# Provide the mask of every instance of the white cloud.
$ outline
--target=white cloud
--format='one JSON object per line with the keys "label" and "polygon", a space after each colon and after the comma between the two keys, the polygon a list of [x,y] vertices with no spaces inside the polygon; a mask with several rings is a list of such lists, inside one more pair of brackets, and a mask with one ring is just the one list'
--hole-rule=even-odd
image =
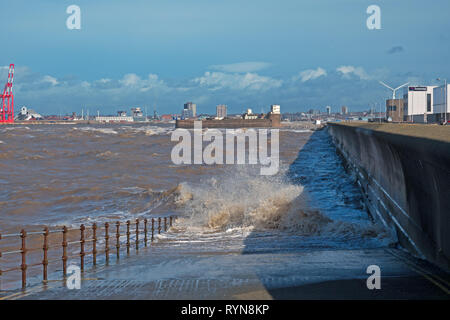
{"label": "white cloud", "polygon": [[144,92],[156,87],[160,88],[169,89],[167,85],[166,85],[164,81],[159,79],[158,75],[154,74],[149,74],[147,79],[142,82],[143,85],[141,89],[140,90]]}
{"label": "white cloud", "polygon": [[362,67],[348,66],[341,66],[336,69],[339,73],[341,73],[343,77],[349,78],[352,74],[359,77],[362,80],[367,80],[371,79],[371,78]]}
{"label": "white cloud", "polygon": [[243,73],[254,72],[259,71],[266,68],[270,66],[272,64],[265,62],[242,62],[240,63],[226,64],[218,65],[214,65],[210,66],[211,69],[225,72],[236,73]]}
{"label": "white cloud", "polygon": [[300,78],[302,83],[310,80],[316,79],[322,76],[326,76],[327,74],[326,70],[320,67],[319,66],[316,70],[312,69],[305,70],[301,72],[296,76],[295,76],[291,79],[294,81],[298,81]]}
{"label": "white cloud", "polygon": [[133,73],[131,73],[125,75],[122,80],[118,81],[125,86],[136,86],[140,83],[141,79],[140,77]]}
{"label": "white cloud", "polygon": [[279,80],[264,76],[259,75],[254,73],[238,74],[236,73],[232,74],[219,72],[205,72],[204,76],[193,79],[193,82],[198,84],[201,86],[210,87],[211,90],[227,89],[240,90],[246,89],[255,90],[262,90],[262,91],[274,88],[279,88],[282,84],[282,80]]}
{"label": "white cloud", "polygon": [[59,83],[56,78],[55,78],[51,76],[47,75],[42,78],[42,82],[46,82],[52,84],[54,86],[58,84]]}
{"label": "white cloud", "polygon": [[[154,74],[149,74],[147,79],[142,79],[137,75],[133,73],[129,73],[124,76],[119,82],[122,86],[136,88],[140,90],[138,91],[144,92],[148,91],[153,88],[168,89],[168,88],[164,81],[159,79],[158,75]],[[100,83],[108,83],[111,81],[104,81],[107,79],[101,79]]]}

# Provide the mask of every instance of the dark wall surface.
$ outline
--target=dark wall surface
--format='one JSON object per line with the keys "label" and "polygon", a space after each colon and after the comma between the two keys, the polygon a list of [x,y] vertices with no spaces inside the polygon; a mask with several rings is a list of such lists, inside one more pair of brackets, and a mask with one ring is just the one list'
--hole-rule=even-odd
{"label": "dark wall surface", "polygon": [[401,244],[413,253],[438,265],[446,270],[450,269],[450,144],[450,128],[427,125],[420,126],[414,125],[407,126],[394,124],[383,124],[377,125],[341,123],[330,123],[327,128],[337,147],[354,170],[365,197],[366,203],[371,214],[396,231]]}

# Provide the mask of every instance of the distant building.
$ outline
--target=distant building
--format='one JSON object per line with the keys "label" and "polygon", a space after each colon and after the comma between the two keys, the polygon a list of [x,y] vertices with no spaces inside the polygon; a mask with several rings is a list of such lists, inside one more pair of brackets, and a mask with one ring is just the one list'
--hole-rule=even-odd
{"label": "distant building", "polygon": [[96,116],[95,119],[96,121],[101,122],[109,123],[112,122],[116,122],[120,123],[127,122],[134,122],[134,120],[133,116],[127,116],[125,111],[118,111],[117,114],[117,116]]}
{"label": "distant building", "polygon": [[182,111],[182,117],[185,118],[189,118],[196,117],[196,104],[195,104],[191,102],[188,102],[184,104],[184,107]]}
{"label": "distant building", "polygon": [[435,122],[442,123],[446,119],[448,122],[450,119],[450,97],[448,91],[450,88],[450,84],[448,84],[446,89],[444,85],[433,88],[433,115],[429,118],[430,122]]}
{"label": "distant building", "polygon": [[227,106],[225,105],[217,105],[216,110],[216,118],[219,119],[223,119],[227,117]]}
{"label": "distant building", "polygon": [[327,115],[331,115],[331,106],[326,106],[326,113]]}
{"label": "distant building", "polygon": [[257,114],[253,114],[252,109],[248,108],[250,109],[247,109],[247,112],[243,114],[242,118],[245,119],[257,119],[258,117],[258,115]]}
{"label": "distant building", "polygon": [[123,123],[124,122],[134,122],[134,121],[133,117],[129,116],[96,116],[95,119],[95,121],[108,123],[113,122]]}
{"label": "distant building", "polygon": [[28,107],[23,106],[20,111],[18,115],[16,116],[16,120],[23,121],[42,120],[43,120],[43,116],[31,109],[26,108]]}
{"label": "distant building", "polygon": [[436,86],[410,86],[404,88],[403,95],[403,120],[406,121],[424,123],[428,122],[428,115],[433,115],[433,90]]}
{"label": "distant building", "polygon": [[341,109],[341,114],[345,115],[349,113],[348,108],[347,106],[342,106]]}
{"label": "distant building", "polygon": [[274,114],[280,114],[280,105],[271,105],[271,113]]}
{"label": "distant building", "polygon": [[402,99],[387,99],[386,102],[386,118],[391,121],[396,122],[402,122],[404,117],[404,100]]}
{"label": "distant building", "polygon": [[131,108],[133,119],[136,122],[140,122],[145,121],[147,120],[140,108],[141,107]]}
{"label": "distant building", "polygon": [[177,115],[171,114],[163,114],[163,116],[162,114],[160,118],[162,122],[163,121],[171,121],[175,119],[176,117],[177,119]]}
{"label": "distant building", "polygon": [[143,112],[142,112],[140,107],[135,107],[137,108],[132,108],[131,110],[134,117],[142,117],[144,116]]}

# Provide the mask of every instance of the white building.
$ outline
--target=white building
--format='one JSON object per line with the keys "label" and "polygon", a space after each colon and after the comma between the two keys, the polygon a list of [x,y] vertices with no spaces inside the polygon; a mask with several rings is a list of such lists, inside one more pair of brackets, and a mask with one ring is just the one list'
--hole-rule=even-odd
{"label": "white building", "polygon": [[225,105],[217,105],[216,108],[216,119],[223,119],[227,117],[227,106]]}
{"label": "white building", "polygon": [[182,111],[182,117],[186,119],[187,118],[191,118],[196,117],[196,104],[195,104],[191,102],[188,102],[184,104],[184,107]]}
{"label": "white building", "polygon": [[19,113],[15,118],[20,121],[24,121],[41,120],[43,119],[42,115],[31,109],[29,109],[25,106],[22,106]]}
{"label": "white building", "polygon": [[126,111],[118,111],[117,114],[117,116],[96,116],[95,119],[96,121],[101,122],[107,123],[114,122],[122,123],[125,122],[134,122],[134,117],[132,116],[127,116],[127,115]]}
{"label": "white building", "polygon": [[428,115],[433,114],[433,90],[436,86],[410,86],[404,88],[403,92],[403,120],[406,121],[421,123],[425,123],[428,122]]}
{"label": "white building", "polygon": [[276,114],[280,114],[280,105],[271,105],[271,113]]}
{"label": "white building", "polygon": [[123,116],[117,115],[119,116],[96,116],[95,119],[96,121],[101,122],[109,123],[112,122],[116,122],[120,123],[127,122],[134,122],[134,120],[132,116]]}
{"label": "white building", "polygon": [[257,114],[253,114],[252,109],[247,109],[247,112],[243,114],[243,119],[257,119],[258,117],[258,115]]}
{"label": "white building", "polygon": [[433,115],[430,122],[436,122],[441,123],[445,121],[445,118],[448,122],[450,119],[450,97],[448,93],[450,88],[450,84],[447,84],[446,91],[444,85],[437,87],[433,88]]}

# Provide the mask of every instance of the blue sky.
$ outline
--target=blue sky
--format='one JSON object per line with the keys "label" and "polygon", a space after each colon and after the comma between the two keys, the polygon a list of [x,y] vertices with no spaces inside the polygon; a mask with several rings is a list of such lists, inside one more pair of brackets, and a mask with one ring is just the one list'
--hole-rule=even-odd
{"label": "blue sky", "polygon": [[[43,113],[67,113],[89,108],[91,112],[113,113],[117,110],[139,106],[152,110],[155,104],[159,114],[179,112],[185,101],[197,102],[199,112],[214,113],[216,104],[228,104],[230,112],[240,112],[249,107],[257,111],[266,110],[270,104],[280,104],[285,112],[305,111],[311,108],[323,110],[330,104],[335,111],[345,104],[352,110],[366,110],[369,103],[382,102],[390,93],[377,83],[381,80],[396,86],[408,81],[412,84],[436,84],[435,77],[450,77],[450,32],[450,0],[421,1],[415,0],[376,1],[354,0],[262,0],[228,1],[208,0],[129,1],[100,0],[41,1],[2,1],[0,16],[3,43],[0,53],[0,81],[6,82],[6,66],[11,62],[16,64],[15,93],[15,106],[27,105]],[[67,30],[66,25],[66,7],[76,3],[81,9],[81,30]],[[367,7],[373,3],[381,7],[381,30],[367,30]]]}

